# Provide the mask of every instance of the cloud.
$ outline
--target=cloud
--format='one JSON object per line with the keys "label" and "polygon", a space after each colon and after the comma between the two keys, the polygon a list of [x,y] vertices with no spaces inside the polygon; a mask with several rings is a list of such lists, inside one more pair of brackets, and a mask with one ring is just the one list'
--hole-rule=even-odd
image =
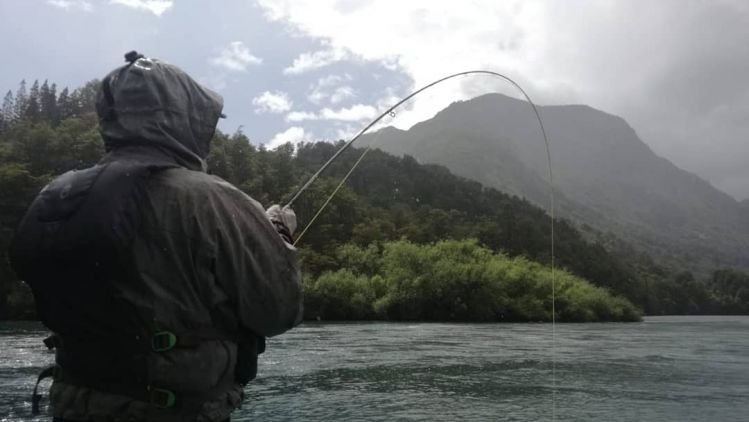
{"label": "cloud", "polygon": [[333,105],[341,102],[346,99],[354,97],[355,93],[354,89],[350,86],[342,86],[337,88],[330,94],[330,101]]}
{"label": "cloud", "polygon": [[296,126],[292,126],[286,130],[275,135],[270,141],[265,144],[267,148],[272,149],[276,148],[279,146],[290,142],[295,145],[301,142],[310,141],[311,139],[311,134],[307,133],[302,127]]}
{"label": "cloud", "polygon": [[262,59],[253,55],[247,47],[240,41],[234,41],[222,50],[217,57],[212,58],[209,60],[210,64],[228,71],[235,72],[245,72],[250,65],[257,65],[262,63]]}
{"label": "cloud", "polygon": [[[406,73],[417,86],[424,85],[444,75],[473,68],[497,69],[509,73],[526,72],[524,61],[532,54],[543,35],[547,34],[539,20],[540,12],[535,2],[528,4],[519,1],[499,2],[489,0],[457,5],[451,2],[437,2],[429,0],[417,0],[399,3],[397,13],[393,13],[392,6],[378,2],[346,3],[335,0],[258,0],[269,18],[289,23],[301,32],[329,45],[329,51],[346,51],[348,56],[366,61],[374,61]],[[400,125],[408,126],[430,117],[454,101],[468,98],[468,90],[460,83],[452,82],[417,98],[401,111]],[[492,82],[490,88],[502,87],[511,92],[508,84]],[[533,35],[540,30],[542,35]]]}
{"label": "cloud", "polygon": [[352,121],[358,121],[372,119],[377,115],[377,111],[373,106],[361,104],[357,104],[350,107],[336,110],[325,108],[319,114],[322,119],[327,120]]}
{"label": "cloud", "polygon": [[[583,103],[625,117],[655,152],[698,174],[739,198],[749,198],[749,143],[735,141],[749,139],[749,129],[743,122],[749,105],[749,84],[744,83],[749,64],[746,48],[749,42],[749,7],[740,0],[724,0],[712,2],[669,0],[655,2],[607,1],[603,2],[526,0],[457,2],[430,0],[399,1],[396,14],[391,2],[355,2],[335,0],[257,0],[269,19],[282,22],[330,47],[328,51],[345,51],[349,58],[380,62],[409,76],[415,89],[448,74],[471,69],[491,69],[515,79],[537,103],[545,104]],[[499,92],[517,96],[517,91],[504,81],[481,76],[456,79],[420,95],[400,111],[396,124],[404,129],[433,115],[451,103],[488,92]],[[287,73],[314,67],[306,63],[325,63],[322,52],[316,62],[313,54],[298,58]]]}
{"label": "cloud", "polygon": [[303,53],[293,60],[292,65],[282,70],[284,74],[294,75],[304,73],[327,66],[335,62],[343,60],[346,58],[346,54],[341,50],[331,49],[329,50],[323,50]]}
{"label": "cloud", "polygon": [[117,4],[129,7],[138,10],[150,12],[157,16],[161,16],[165,12],[173,6],[173,0],[110,0],[110,4]]}
{"label": "cloud", "polygon": [[263,93],[252,100],[252,104],[256,106],[255,113],[262,113],[267,112],[272,113],[283,113],[289,111],[293,105],[287,93],[279,91],[274,92],[264,91]]}
{"label": "cloud", "polygon": [[373,119],[378,113],[376,108],[370,105],[360,104],[356,104],[352,106],[336,109],[325,107],[316,113],[304,111],[295,111],[287,114],[286,120],[292,122],[323,120],[345,122],[356,122]]}
{"label": "cloud", "polygon": [[319,120],[319,119],[316,113],[303,111],[294,111],[286,114],[286,121],[293,122],[299,122],[311,120]]}
{"label": "cloud", "polygon": [[93,6],[90,1],[86,0],[47,0],[47,4],[66,10],[77,9],[87,12],[93,11]]}
{"label": "cloud", "polygon": [[307,95],[307,99],[314,104],[318,105],[324,102],[329,102],[332,104],[337,104],[347,99],[355,97],[355,91],[350,85],[345,85],[335,86],[352,80],[351,75],[345,74],[343,75],[329,75],[319,79],[311,85],[310,89]]}

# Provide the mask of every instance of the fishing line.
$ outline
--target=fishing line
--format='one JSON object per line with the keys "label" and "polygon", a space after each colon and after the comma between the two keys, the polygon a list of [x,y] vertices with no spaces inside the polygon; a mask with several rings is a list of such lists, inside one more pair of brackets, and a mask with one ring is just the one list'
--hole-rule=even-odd
{"label": "fishing line", "polygon": [[355,163],[339,183],[323,204],[296,238],[293,244],[296,246],[299,241],[331,201],[348,179],[361,162],[368,152],[369,152],[371,148],[369,145],[360,156]]}
{"label": "fishing line", "polygon": [[[288,202],[287,206],[291,206],[298,198],[341,154],[370,129],[386,116],[395,117],[394,110],[407,101],[428,89],[448,80],[461,76],[476,75],[484,75],[498,77],[510,83],[520,91],[532,108],[540,128],[545,145],[547,156],[549,192],[549,203],[551,247],[552,315],[552,420],[556,420],[556,367],[555,344],[556,332],[555,325],[556,321],[555,306],[556,285],[555,280],[555,209],[553,176],[550,147],[546,131],[536,105],[518,83],[509,77],[494,71],[484,70],[472,70],[452,74],[436,80],[414,91],[393,105],[369,123],[339,149],[316,171]],[[370,143],[347,173],[297,237],[294,243],[295,246],[335,196],[370,150],[373,143]]]}

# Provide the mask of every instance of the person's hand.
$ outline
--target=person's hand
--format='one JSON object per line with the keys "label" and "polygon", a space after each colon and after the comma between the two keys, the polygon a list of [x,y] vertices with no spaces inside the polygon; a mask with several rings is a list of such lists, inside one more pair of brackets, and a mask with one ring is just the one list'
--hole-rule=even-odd
{"label": "person's hand", "polygon": [[274,204],[265,211],[271,221],[276,225],[282,225],[288,232],[289,236],[293,235],[297,227],[297,219],[294,211],[290,207],[286,206],[282,207],[278,204]]}

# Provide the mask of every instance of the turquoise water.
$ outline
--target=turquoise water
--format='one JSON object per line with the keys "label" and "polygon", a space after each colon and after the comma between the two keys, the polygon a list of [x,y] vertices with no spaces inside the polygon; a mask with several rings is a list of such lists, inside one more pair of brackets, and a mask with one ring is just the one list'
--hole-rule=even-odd
{"label": "turquoise water", "polygon": [[[248,403],[233,415],[233,420],[363,420],[632,421],[749,421],[749,317],[651,317],[640,323],[618,324],[557,324],[553,343],[551,324],[440,324],[374,323],[306,324],[282,336],[269,340],[267,352],[261,357],[259,377],[247,387]],[[27,420],[30,413],[30,393],[37,372],[53,358],[40,342],[45,333],[37,324],[0,323],[0,420]]]}

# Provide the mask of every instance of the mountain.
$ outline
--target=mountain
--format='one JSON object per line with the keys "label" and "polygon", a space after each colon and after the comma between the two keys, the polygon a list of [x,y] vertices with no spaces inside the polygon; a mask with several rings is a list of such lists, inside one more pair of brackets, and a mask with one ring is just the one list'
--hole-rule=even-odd
{"label": "mountain", "polygon": [[[333,310],[366,309],[389,318],[415,318],[413,311],[442,312],[438,318],[466,318],[465,310],[486,316],[486,303],[504,306],[503,319],[541,320],[548,305],[549,272],[541,271],[550,261],[550,219],[544,210],[524,200],[451,173],[442,165],[421,165],[411,156],[398,158],[381,151],[372,150],[305,235],[301,227],[296,239],[303,237],[300,250],[312,310],[319,313],[321,302]],[[99,161],[104,152],[93,108],[96,82],[73,91],[78,107],[67,111],[13,116],[0,127],[0,246],[0,318],[34,318],[32,294],[27,285],[15,276],[5,255],[18,222],[39,190],[52,176],[71,169],[88,167]],[[556,219],[555,265],[629,300],[648,314],[749,313],[749,274],[731,270],[715,271],[711,276],[695,278],[691,273],[663,268],[621,240],[581,224],[582,233],[565,220]],[[521,143],[523,133],[500,132],[490,124],[499,107],[487,115],[484,125],[464,123],[475,113],[459,104],[456,113],[441,112],[446,122],[425,123],[407,132],[389,128],[378,133],[385,139],[418,139],[418,129],[435,148],[425,148],[427,152],[442,151],[447,158],[463,156],[463,172],[479,169],[474,175],[502,182],[505,189],[526,194],[542,205],[546,200],[544,150],[541,141]],[[211,171],[268,205],[289,197],[343,145],[326,143],[283,145],[273,150],[254,146],[241,131],[230,136],[217,131],[207,160]],[[562,320],[612,319],[611,310],[620,308],[621,299],[607,300],[608,294],[557,273],[557,311]],[[293,204],[301,224],[309,221],[364,150],[351,147]],[[601,214],[579,203],[568,193],[556,195],[562,210],[589,222]],[[523,114],[512,99],[494,98],[517,112],[509,121],[520,122]],[[495,142],[484,142],[493,133],[503,133]],[[498,156],[495,164],[490,153]]]}
{"label": "mountain", "polygon": [[[582,105],[538,107],[549,137],[558,213],[583,227],[589,226],[598,231],[613,234],[647,253],[659,262],[680,269],[688,269],[703,274],[717,267],[749,268],[749,221],[746,217],[747,207],[695,175],[681,169],[653,152],[622,118]],[[364,137],[362,141],[392,153],[413,155],[419,161],[444,165],[457,174],[525,198],[541,206],[548,207],[548,169],[543,139],[533,112],[528,103],[498,94],[489,94],[466,101],[454,103],[429,120],[420,123],[405,131],[389,128]]]}

